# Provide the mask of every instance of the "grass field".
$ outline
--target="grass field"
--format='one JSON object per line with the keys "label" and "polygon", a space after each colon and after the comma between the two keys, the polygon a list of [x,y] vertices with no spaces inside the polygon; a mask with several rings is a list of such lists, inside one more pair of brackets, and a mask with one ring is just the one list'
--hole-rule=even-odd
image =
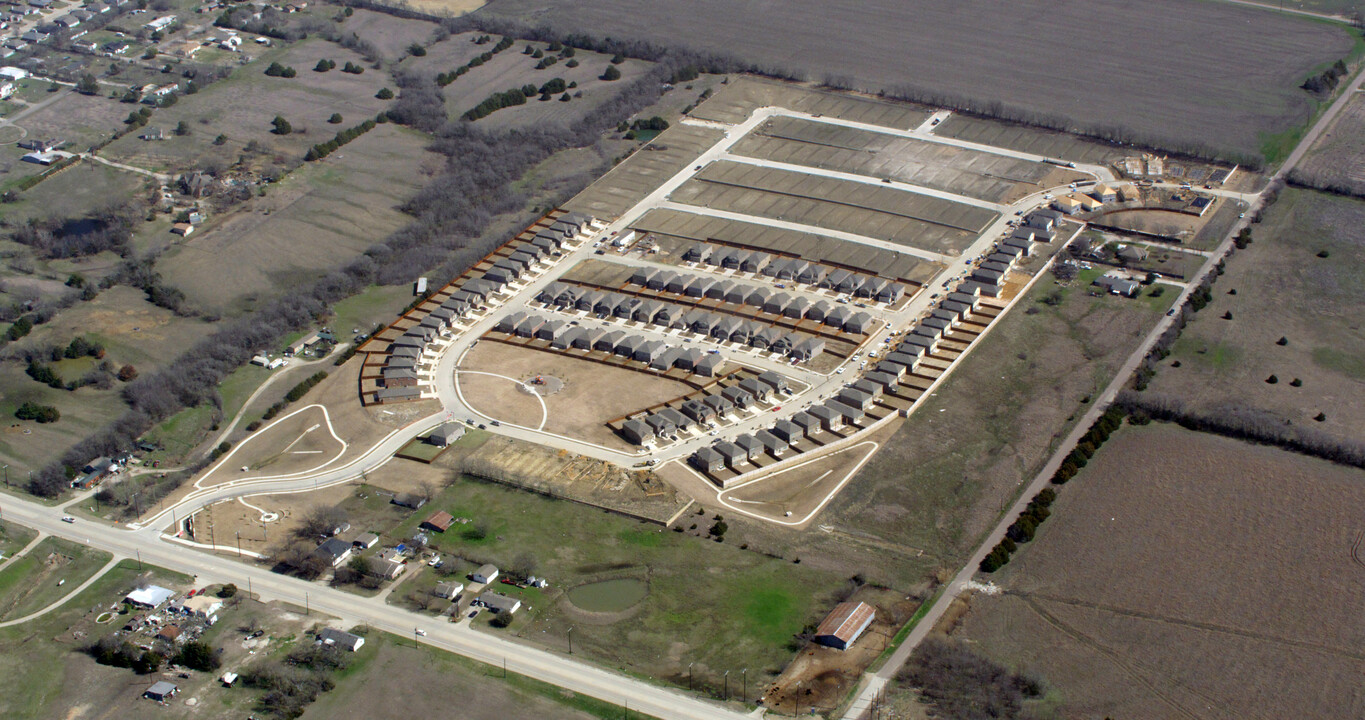
{"label": "grass field", "polygon": [[[513,673],[504,678],[502,670],[423,645],[415,648],[412,642],[391,635],[371,632],[336,689],[323,695],[302,716],[302,720],[360,720],[383,716],[399,705],[415,716],[440,716],[458,706],[461,720],[528,720],[546,718],[619,720],[623,708]],[[396,676],[404,679],[403,683],[392,682]],[[410,687],[420,687],[423,691],[414,693]],[[631,718],[647,718],[632,712]]]}
{"label": "grass field", "polygon": [[[142,577],[135,560],[125,560],[113,568],[78,596],[53,612],[26,624],[0,630],[0,715],[19,718],[84,717],[94,709],[107,707],[121,697],[131,704],[149,684],[128,671],[100,666],[78,653],[82,643],[116,628],[111,624],[95,624],[92,608],[105,609],[134,588],[140,577],[168,586],[186,587],[192,578],[152,568]],[[75,632],[85,632],[84,640],[76,640]]]}
{"label": "grass field", "polygon": [[[1149,391],[1183,398],[1191,409],[1209,413],[1236,406],[1267,410],[1287,423],[1315,428],[1357,441],[1365,440],[1364,417],[1357,399],[1365,385],[1365,365],[1358,360],[1365,352],[1365,335],[1353,319],[1365,297],[1365,248],[1357,230],[1365,220],[1365,202],[1303,190],[1286,190],[1253,230],[1253,244],[1235,255],[1213,289],[1213,301],[1186,327],[1171,356],[1160,365]],[[1326,414],[1322,422],[1312,420],[1320,413]],[[1274,374],[1279,383],[1265,382]]]}
{"label": "grass field", "polygon": [[38,535],[35,530],[13,523],[0,521],[0,554],[7,558],[11,557],[13,553],[24,547]]}
{"label": "grass field", "polygon": [[[33,380],[26,375],[22,366],[12,363],[0,364],[0,463],[9,464],[10,479],[16,485],[27,483],[27,471],[35,471],[59,457],[70,447],[86,437],[93,428],[102,427],[120,415],[126,408],[116,388],[105,391],[89,387],[71,391],[54,389]],[[25,401],[56,407],[62,416],[58,422],[47,424],[17,420],[13,414]]]}
{"label": "grass field", "polygon": [[111,555],[69,541],[48,537],[0,572],[0,621],[22,617],[42,609],[68,594],[73,589],[92,575],[110,559]]}
{"label": "grass field", "polygon": [[1365,600],[1357,590],[1365,570],[1351,550],[1360,544],[1365,491],[1362,472],[1273,449],[1156,424],[1119,431],[1063,491],[1040,535],[991,579],[1005,589],[1003,596],[976,596],[957,633],[1005,665],[1039,675],[1061,705],[1057,717],[1229,718],[1354,716],[1365,712],[1365,692],[1356,680],[1365,666],[1363,626],[1355,620],[1365,608]]}
{"label": "grass field", "polygon": [[[310,146],[331,139],[338,130],[358,124],[379,114],[389,103],[374,97],[380,88],[393,85],[387,73],[367,67],[362,75],[343,73],[340,68],[350,61],[365,66],[362,56],[327,41],[315,39],[267,50],[249,64],[237,68],[228,78],[213,84],[193,95],[186,95],[174,106],[157,110],[147,127],[160,127],[168,136],[162,141],[141,141],[141,132],[132,133],[110,144],[100,153],[110,159],[157,171],[180,172],[198,169],[211,162],[227,167],[235,163],[247,144],[254,140],[264,148],[262,158],[280,155],[300,160]],[[296,69],[296,78],[269,77],[263,73],[273,61]],[[294,132],[283,136],[271,134],[271,121],[279,115],[289,120]],[[339,68],[323,73],[313,71],[318,61],[325,58],[335,61]],[[183,120],[192,132],[186,136],[175,136],[170,132]],[[335,112],[343,116],[343,124],[333,125],[326,121]],[[227,138],[221,146],[213,143],[220,133]]]}
{"label": "grass field", "polygon": [[[461,570],[472,570],[477,562],[493,562],[506,569],[525,553],[534,558],[534,574],[548,578],[552,584],[547,590],[521,590],[500,584],[497,589],[522,598],[527,605],[508,631],[534,644],[567,650],[567,626],[574,625],[574,651],[609,666],[675,683],[683,683],[690,662],[698,684],[716,685],[725,669],[750,668],[751,681],[779,671],[790,658],[789,641],[806,623],[818,621],[850,573],[817,570],[683,533],[668,532],[656,524],[637,522],[574,503],[553,500],[477,480],[459,479],[416,514],[384,533],[386,543],[412,536],[420,522],[438,509],[473,521],[430,536],[433,547],[465,558]],[[568,603],[562,591],[588,583],[618,578],[634,578],[648,583],[648,595],[636,606],[619,613],[587,612]],[[679,520],[683,527],[696,523],[705,531],[716,521],[709,516]]]}
{"label": "grass field", "polygon": [[[1014,3],[1004,7],[983,0],[947,5],[929,2],[863,4],[806,2],[784,5],[779,15],[764,3],[710,1],[686,6],[602,0],[579,0],[547,6],[534,0],[495,0],[479,13],[620,37],[640,38],[738,56],[755,63],[801,72],[813,80],[836,79],[870,91],[911,87],[937,94],[991,100],[1046,116],[1065,116],[1082,125],[1122,125],[1148,137],[1180,138],[1254,154],[1260,150],[1259,134],[1281,132],[1303,118],[1309,99],[1297,86],[1317,66],[1348,54],[1354,43],[1345,28],[1234,5],[1157,0],[1135,8],[1119,2]],[[1150,41],[1155,38],[1180,52],[1152,52]],[[1262,78],[1253,92],[1239,79],[1248,77]],[[1074,72],[1056,73],[1058,67],[1073,68]],[[1106,30],[1124,28],[1118,36]]]}
{"label": "grass field", "polygon": [[89,161],[83,161],[21,193],[18,202],[4,205],[3,216],[8,221],[21,221],[31,219],[80,217],[108,206],[128,200],[146,188],[149,181],[146,177]]}
{"label": "grass field", "polygon": [[[396,208],[428,180],[421,168],[436,157],[424,148],[426,138],[418,133],[386,123],[372,130],[322,161],[301,167],[262,198],[255,198],[225,220],[209,227],[171,250],[157,264],[168,282],[184,290],[194,307],[237,313],[294,286],[304,285],[327,271],[344,263],[410,220]],[[224,265],[234,266],[234,283],[217,282]],[[429,164],[428,170],[434,173],[440,164]]]}
{"label": "grass field", "polygon": [[373,45],[385,60],[397,60],[406,55],[410,46],[414,44],[426,45],[432,40],[437,28],[430,22],[400,18],[395,16],[363,9],[357,9],[341,26],[340,31],[347,33],[352,33]]}

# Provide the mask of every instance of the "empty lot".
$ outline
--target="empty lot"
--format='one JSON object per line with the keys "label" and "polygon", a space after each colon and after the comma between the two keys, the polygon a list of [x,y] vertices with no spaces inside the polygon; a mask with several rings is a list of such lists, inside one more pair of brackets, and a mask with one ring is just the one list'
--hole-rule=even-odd
{"label": "empty lot", "polygon": [[534,428],[538,427],[543,415],[545,431],[621,449],[631,447],[604,425],[607,421],[692,392],[692,388],[676,381],[580,359],[562,353],[515,347],[495,342],[482,342],[464,358],[461,369],[490,373],[522,381],[533,380],[537,375],[552,376],[565,382],[562,390],[544,398],[544,415],[536,398],[520,389],[512,382],[502,378],[462,373],[460,379],[461,391],[473,406],[489,416]]}
{"label": "empty lot", "polygon": [[895,180],[993,202],[1008,202],[1046,187],[1062,185],[1087,176],[1063,170],[1055,166],[942,144],[882,134],[865,130],[789,117],[776,117],[763,124],[731,149],[736,154],[786,163]]}
{"label": "empty lot", "polygon": [[[1365,384],[1365,335],[1356,319],[1365,297],[1365,249],[1358,229],[1365,223],[1365,202],[1310,191],[1286,190],[1266,214],[1264,222],[1253,227],[1254,243],[1234,256],[1213,289],[1213,301],[1186,327],[1171,356],[1161,364],[1148,391],[1181,398],[1191,410],[1216,413],[1235,407],[1265,410],[1287,423],[1314,428],[1357,441],[1365,440],[1364,415],[1359,399]],[[1273,374],[1278,382],[1267,382]]]}
{"label": "empty lot", "polygon": [[1116,0],[1000,3],[978,0],[961,3],[916,2],[802,2],[784,4],[778,13],[768,2],[715,0],[684,4],[646,3],[636,0],[575,0],[548,5],[538,0],[494,0],[479,13],[520,18],[538,24],[654,41],[739,56],[755,63],[798,71],[817,81],[833,77],[867,90],[919,87],[933,95],[966,96],[1022,109],[1038,115],[1066,117],[1083,126],[1126,126],[1146,137],[1186,139],[1248,153],[1259,153],[1262,134],[1278,133],[1301,121],[1310,100],[1297,86],[1317,66],[1344,56],[1354,44],[1346,29],[1231,4],[1160,0],[1134,5]]}
{"label": "empty lot", "polygon": [[1362,583],[1365,566],[1352,558],[1365,527],[1365,473],[1273,449],[1157,424],[1119,431],[1062,493],[1040,535],[993,578],[1007,590],[1004,596],[975,598],[960,632],[998,660],[1042,676],[1070,717],[1218,718],[1355,717],[1365,712],[1365,692],[1358,680],[1365,667]]}
{"label": "empty lot", "polygon": [[874,185],[778,169],[722,161],[709,164],[670,196],[675,202],[850,233],[938,253],[960,253],[997,215],[992,211],[942,199]]}
{"label": "empty lot", "polygon": [[1358,95],[1351,99],[1329,127],[1317,140],[1294,172],[1295,177],[1319,187],[1328,187],[1356,194],[1365,194],[1365,98]]}

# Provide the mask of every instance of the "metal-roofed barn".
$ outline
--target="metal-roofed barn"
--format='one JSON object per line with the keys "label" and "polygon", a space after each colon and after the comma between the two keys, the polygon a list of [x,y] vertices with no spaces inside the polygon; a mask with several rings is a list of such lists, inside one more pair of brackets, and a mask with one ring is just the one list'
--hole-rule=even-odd
{"label": "metal-roofed barn", "polygon": [[849,601],[838,604],[818,627],[814,639],[819,644],[846,651],[875,620],[875,609],[866,603]]}

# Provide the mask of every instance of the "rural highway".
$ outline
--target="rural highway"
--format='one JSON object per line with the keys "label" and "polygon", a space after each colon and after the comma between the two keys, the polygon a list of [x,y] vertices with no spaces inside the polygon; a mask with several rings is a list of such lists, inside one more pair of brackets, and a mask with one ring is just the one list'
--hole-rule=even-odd
{"label": "rural highway", "polygon": [[[126,531],[91,522],[63,523],[61,509],[7,496],[0,505],[4,518],[46,533],[113,553],[116,558],[139,558],[141,562],[196,576],[198,586],[210,583],[232,583],[249,590],[265,601],[278,600],[338,618],[342,627],[365,625],[496,666],[506,665],[507,670],[666,720],[737,720],[750,715],[681,692],[663,688],[571,658],[517,644],[496,634],[473,631],[465,621],[457,624],[390,606],[376,598],[367,598],[271,572],[267,569],[161,542],[156,535]],[[426,637],[414,638],[414,627],[426,630]]]}
{"label": "rural highway", "polygon": [[[1014,503],[950,582],[935,602],[879,671],[865,675],[856,696],[843,716],[843,720],[858,720],[868,717],[874,701],[905,664],[914,650],[928,635],[950,605],[974,578],[981,562],[1004,536],[1008,528],[1024,510],[1031,499],[1049,483],[1052,476],[1095,421],[1105,412],[1143,361],[1161,335],[1176,321],[1177,316],[1166,315],[1162,317],[1120,368],[1111,382],[1096,399]],[[1282,182],[1365,82],[1365,69],[1362,69],[1310,129],[1268,182],[1266,187],[1276,187]],[[1265,191],[1255,195],[1243,218],[1238,220],[1179,294],[1173,307],[1181,307],[1193,292],[1227,255],[1237,234],[1250,225],[1250,219],[1265,206]]]}

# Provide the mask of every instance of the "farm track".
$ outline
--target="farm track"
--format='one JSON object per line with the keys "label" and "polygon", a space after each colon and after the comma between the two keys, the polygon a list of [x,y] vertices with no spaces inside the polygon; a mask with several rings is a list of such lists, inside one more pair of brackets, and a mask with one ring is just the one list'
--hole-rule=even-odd
{"label": "farm track", "polygon": [[[1117,652],[1105,646],[1090,636],[1072,626],[1046,610],[1033,597],[1017,593],[1012,593],[1020,598],[1039,618],[1059,632],[1102,655],[1123,671],[1132,677],[1152,694],[1186,717],[1198,720],[1207,720],[1205,716],[1182,704],[1162,690],[1161,686],[1149,679],[1148,672],[1127,661]],[[1205,699],[1211,707],[1217,707],[1217,703]],[[1151,675],[1161,674],[1150,670]]]}
{"label": "farm track", "polygon": [[1351,558],[1354,563],[1360,567],[1365,568],[1365,559],[1362,559],[1361,551],[1362,541],[1365,541],[1365,531],[1360,531],[1357,534],[1350,551]]}
{"label": "farm track", "polygon": [[1029,600],[1035,599],[1104,612],[1127,617],[1240,637],[1253,640],[1269,642],[1335,655],[1365,663],[1365,654],[1324,644],[1275,636],[1212,623],[1190,620],[1071,598],[1023,591],[1007,590],[1006,594]]}

